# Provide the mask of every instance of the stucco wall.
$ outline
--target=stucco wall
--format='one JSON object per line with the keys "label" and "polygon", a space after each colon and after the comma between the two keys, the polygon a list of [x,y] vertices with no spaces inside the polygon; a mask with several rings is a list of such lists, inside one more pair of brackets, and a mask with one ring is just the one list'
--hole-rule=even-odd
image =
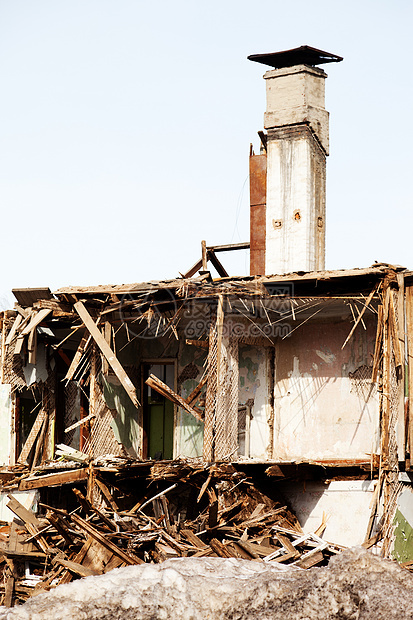
{"label": "stucco wall", "polygon": [[343,480],[326,483],[314,481],[298,483],[280,483],[280,489],[288,500],[305,532],[314,532],[323,520],[323,514],[327,519],[327,525],[322,539],[346,546],[353,546],[362,544],[365,540],[371,508],[370,506],[375,487],[376,481],[360,480]]}
{"label": "stucco wall", "polygon": [[367,331],[360,326],[343,350],[341,348],[351,328],[351,323],[346,322],[320,323],[299,329],[288,338],[279,342],[276,347],[274,456],[280,460],[357,459],[365,459],[367,454],[378,451],[379,408],[376,386],[371,384],[367,378],[374,350],[375,332],[374,321],[367,321]]}

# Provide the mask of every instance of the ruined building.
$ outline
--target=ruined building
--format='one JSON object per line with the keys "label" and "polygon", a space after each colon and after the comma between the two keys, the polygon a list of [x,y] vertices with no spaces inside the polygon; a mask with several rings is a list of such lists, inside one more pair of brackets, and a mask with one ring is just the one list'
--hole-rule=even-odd
{"label": "ruined building", "polygon": [[[264,75],[267,97],[261,153],[250,153],[251,243],[223,246],[202,246],[202,258],[181,278],[135,284],[85,287],[68,286],[52,292],[48,289],[15,289],[16,307],[2,313],[0,409],[0,457],[3,483],[10,479],[10,469],[26,463],[32,471],[19,482],[20,501],[30,508],[45,476],[58,476],[61,483],[86,477],[85,468],[57,474],[52,460],[69,447],[96,459],[108,455],[136,463],[202,458],[202,463],[231,463],[247,476],[259,469],[281,491],[306,531],[314,529],[327,514],[326,539],[340,545],[355,545],[368,540],[385,554],[413,561],[413,551],[399,535],[400,523],[413,523],[410,465],[413,426],[410,383],[413,378],[413,271],[387,264],[342,271],[325,271],[326,198],[325,193],[326,158],[329,153],[328,113],[323,100],[327,73],[319,66],[342,58],[306,46],[285,52],[248,57],[271,68]],[[250,247],[251,275],[230,278],[220,258],[224,252]],[[2,519],[7,520],[5,491],[1,500]],[[216,269],[220,277],[212,278],[209,264]]]}

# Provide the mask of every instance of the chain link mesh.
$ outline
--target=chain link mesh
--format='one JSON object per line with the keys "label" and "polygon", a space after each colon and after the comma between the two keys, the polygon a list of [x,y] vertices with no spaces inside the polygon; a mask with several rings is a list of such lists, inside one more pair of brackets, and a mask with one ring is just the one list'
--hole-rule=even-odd
{"label": "chain link mesh", "polygon": [[[382,424],[386,422],[382,412],[386,406],[385,399],[388,399],[389,416],[388,421],[388,432],[387,461],[383,482],[383,518],[382,529],[384,538],[382,552],[383,557],[389,557],[394,537],[394,516],[397,506],[397,499],[404,486],[398,482],[399,464],[397,433],[397,427],[399,422],[400,402],[404,395],[404,383],[397,374],[395,347],[394,339],[390,338],[388,385],[383,385],[383,392],[381,400]],[[399,335],[398,302],[398,296],[397,291],[390,291],[394,307],[395,333]],[[393,319],[393,315],[389,312],[388,329],[390,329],[390,323]],[[382,428],[382,434],[387,429]]]}
{"label": "chain link mesh", "polygon": [[83,451],[94,458],[109,454],[117,456],[121,456],[125,453],[122,447],[116,440],[111,424],[114,418],[112,412],[106,405],[103,395],[103,390],[97,379],[101,370],[101,356],[97,354],[94,346],[91,353],[94,358],[91,364],[91,371],[94,374],[95,380],[91,379],[90,408],[90,413],[94,413],[95,417],[91,426],[91,430],[87,439],[83,447]]}
{"label": "chain link mesh", "polygon": [[219,371],[217,366],[218,346],[217,342],[218,338],[216,321],[212,321],[209,339],[208,370],[208,378],[205,411],[204,438],[203,456],[206,461],[220,460],[231,457],[236,453],[238,446],[238,385],[239,381],[238,358],[238,340],[232,335],[223,334],[221,341]]}

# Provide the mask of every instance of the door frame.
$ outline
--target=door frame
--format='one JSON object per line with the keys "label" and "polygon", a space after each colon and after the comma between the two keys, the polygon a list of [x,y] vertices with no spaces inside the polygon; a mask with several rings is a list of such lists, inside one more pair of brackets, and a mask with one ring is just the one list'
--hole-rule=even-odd
{"label": "door frame", "polygon": [[[173,389],[176,393],[177,387],[177,372],[178,366],[176,357],[170,358],[142,358],[140,364],[141,401],[142,403],[142,457],[144,460],[148,459],[148,440],[145,428],[145,414],[144,391],[146,387],[144,381],[144,369],[146,365],[150,364],[169,365],[173,365],[174,369],[174,382]],[[173,458],[176,458],[176,438],[177,416],[178,407],[173,403],[173,435],[172,439],[173,451]]]}

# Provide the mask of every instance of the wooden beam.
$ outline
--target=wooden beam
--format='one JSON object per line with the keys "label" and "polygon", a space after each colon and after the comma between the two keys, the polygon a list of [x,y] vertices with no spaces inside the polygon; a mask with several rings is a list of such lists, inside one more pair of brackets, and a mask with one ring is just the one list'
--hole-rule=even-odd
{"label": "wooden beam", "polygon": [[75,354],[64,379],[68,381],[72,379],[79,363],[91,339],[91,337],[87,331],[82,338]]}
{"label": "wooden beam", "polygon": [[97,477],[95,479],[95,483],[101,492],[105,500],[114,512],[119,512],[119,508],[115,500],[112,496],[108,488],[104,483],[104,482]]}
{"label": "wooden beam", "polygon": [[209,340],[200,340],[186,339],[186,343],[187,345],[191,345],[206,349],[209,349]]}
{"label": "wooden beam", "polygon": [[23,319],[21,315],[19,314],[18,314],[8,335],[5,341],[6,346],[10,345]]}
{"label": "wooden beam", "polygon": [[25,523],[29,523],[37,528],[41,529],[42,526],[41,523],[34,513],[23,506],[12,494],[8,494],[7,496],[9,500],[7,504],[7,508],[13,512],[20,519]]}
{"label": "wooden beam", "polygon": [[19,484],[19,490],[28,490],[32,489],[59,485],[76,482],[87,479],[88,473],[88,469],[83,468],[79,469],[56,473],[34,478],[21,480]]}
{"label": "wooden beam", "polygon": [[199,259],[185,274],[181,274],[184,279],[187,279],[192,277],[197,272],[202,268],[202,259]]}
{"label": "wooden beam", "polygon": [[196,387],[190,394],[187,398],[186,401],[189,406],[192,406],[197,401],[202,390],[202,389],[207,382],[207,374],[204,375],[206,376],[204,376]]}
{"label": "wooden beam", "polygon": [[221,277],[229,277],[229,275],[217,257],[214,251],[215,250],[208,250],[207,256],[210,261],[218,273]]}
{"label": "wooden beam", "polygon": [[76,422],[65,429],[64,432],[67,433],[84,424],[89,422],[93,419],[94,419],[96,414],[92,413],[87,416]]}
{"label": "wooden beam", "polygon": [[34,327],[29,334],[28,339],[27,347],[28,353],[28,363],[35,365],[36,363],[37,341],[37,329],[38,328]]}
{"label": "wooden beam", "polygon": [[403,358],[402,354],[397,326],[397,322],[393,298],[393,293],[391,292],[389,299],[389,323],[391,335],[393,343],[393,347],[395,362],[396,367],[401,367],[403,363]]}
{"label": "wooden beam", "polygon": [[222,245],[208,246],[207,248],[208,250],[212,250],[215,252],[231,251],[238,250],[242,250],[249,249],[250,245],[249,241],[244,243],[228,244]]}
{"label": "wooden beam", "polygon": [[31,450],[38,435],[41,429],[46,416],[46,412],[42,409],[41,409],[37,416],[35,421],[30,431],[27,439],[17,460],[20,463],[24,463],[29,455]]}
{"label": "wooden beam", "polygon": [[83,303],[80,301],[74,304],[74,308],[79,315],[89,332],[121,383],[132,402],[136,408],[140,407],[140,403],[137,397],[135,387],[110,347],[102,335]]}
{"label": "wooden beam", "polygon": [[208,259],[206,245],[206,241],[204,240],[201,241],[202,259],[202,269],[203,271],[207,271],[207,261]]}
{"label": "wooden beam", "polygon": [[373,360],[372,375],[372,383],[376,383],[378,372],[382,349],[383,331],[383,305],[379,305],[378,309],[377,328],[376,335],[375,348]]}
{"label": "wooden beam", "polygon": [[90,568],[82,566],[82,565],[73,561],[70,561],[60,557],[58,555],[53,559],[53,563],[57,563],[74,573],[81,577],[96,576],[102,574]]}
{"label": "wooden beam", "polygon": [[163,396],[195,417],[198,421],[202,421],[202,418],[200,414],[190,406],[189,406],[187,402],[153,374],[151,374],[148,378],[145,383]]}

